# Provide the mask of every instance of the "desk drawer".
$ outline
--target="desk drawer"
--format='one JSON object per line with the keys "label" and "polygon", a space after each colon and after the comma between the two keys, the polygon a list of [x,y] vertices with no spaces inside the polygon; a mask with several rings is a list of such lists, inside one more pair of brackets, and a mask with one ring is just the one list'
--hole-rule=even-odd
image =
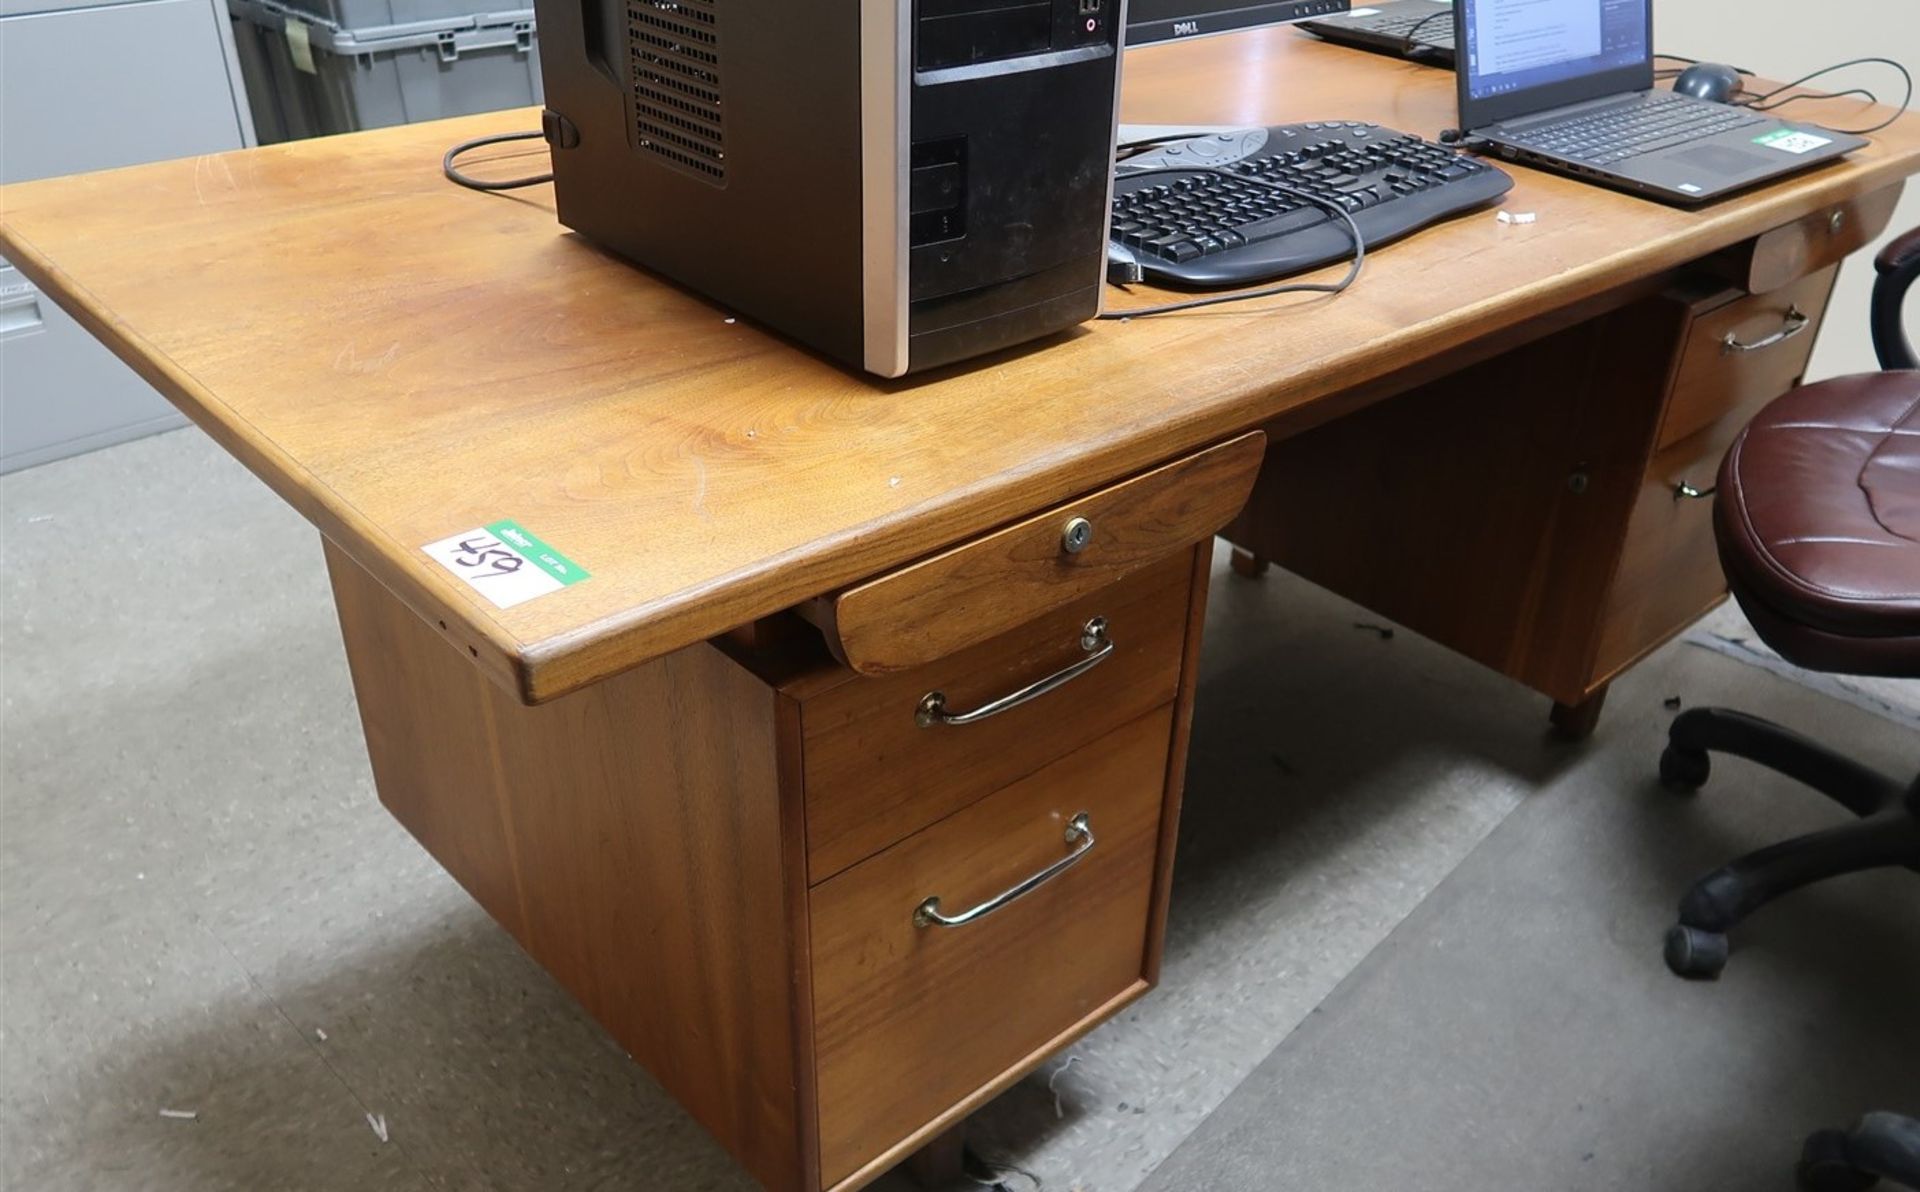
{"label": "desk drawer", "polygon": [[1659,436],[1659,447],[1664,450],[1694,435],[1748,401],[1778,397],[1790,389],[1804,373],[1837,271],[1835,265],[1809,275],[1777,291],[1728,300],[1706,299],[1690,327]]}
{"label": "desk drawer", "polygon": [[849,667],[864,674],[881,675],[920,666],[1018,626],[1210,537],[1244,506],[1264,457],[1265,435],[1255,431],[1132,478],[842,592],[832,600],[825,627]]}
{"label": "desk drawer", "polygon": [[[830,1187],[978,1095],[990,1095],[1147,986],[1144,976],[1164,788],[1174,717],[1165,706],[813,888],[809,896],[822,1187]],[[1081,858],[1011,903],[960,926],[916,925],[915,909],[936,896],[940,913],[956,917],[1061,862],[1083,847]],[[1086,813],[1091,847],[1066,831],[1073,816]]]}
{"label": "desk drawer", "polygon": [[[1006,634],[923,667],[885,677],[851,679],[802,702],[809,880],[817,882],[1171,700],[1178,684],[1194,578],[1194,546],[1170,559],[1064,606]],[[1056,689],[973,724],[921,724],[917,712],[928,693],[940,692],[945,712],[968,713],[1089,657],[1084,629],[1096,618],[1103,619],[1112,654]]]}
{"label": "desk drawer", "polygon": [[1701,493],[1715,486],[1719,466],[1734,437],[1773,397],[1757,396],[1734,408],[1704,430],[1659,452],[1651,462],[1629,521],[1625,545],[1610,594],[1597,654],[1595,676],[1609,677],[1697,619],[1725,595],[1726,583],[1718,558],[1713,525],[1713,497],[1686,497],[1677,491],[1682,483]]}
{"label": "desk drawer", "polygon": [[1704,264],[1708,270],[1750,293],[1768,293],[1840,261],[1869,244],[1888,228],[1902,193],[1902,183],[1898,182],[1818,210],[1709,258]]}

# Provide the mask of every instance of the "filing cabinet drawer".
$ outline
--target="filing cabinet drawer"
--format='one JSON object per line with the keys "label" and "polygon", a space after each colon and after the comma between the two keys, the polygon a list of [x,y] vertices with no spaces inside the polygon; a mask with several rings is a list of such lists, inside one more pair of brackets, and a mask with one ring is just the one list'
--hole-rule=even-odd
{"label": "filing cabinet drawer", "polygon": [[1775,396],[1766,394],[1736,406],[1704,430],[1659,452],[1651,461],[1630,520],[1599,643],[1596,675],[1610,676],[1699,617],[1725,595],[1726,584],[1718,557],[1713,526],[1713,496],[1683,496],[1679,490],[1683,483],[1699,494],[1714,488],[1722,459],[1738,432]]}
{"label": "filing cabinet drawer", "polygon": [[863,674],[880,675],[920,666],[1018,626],[1210,537],[1244,506],[1264,457],[1265,434],[1255,431],[1090,494],[842,592],[815,614],[847,665]]}
{"label": "filing cabinet drawer", "polygon": [[1837,271],[1836,265],[1806,276],[1775,292],[1728,299],[1703,299],[1701,311],[1692,321],[1658,440],[1664,450],[1703,430],[1737,406],[1752,399],[1777,397],[1788,391],[1804,373]]}
{"label": "filing cabinet drawer", "polygon": [[[811,889],[810,909],[821,1186],[830,1187],[982,1091],[990,1093],[1040,1062],[1045,1054],[1143,988],[1173,709],[1163,707]],[[1054,872],[1023,895],[958,926],[919,925],[916,912],[932,898],[940,915],[960,918],[1053,868]],[[1085,834],[1069,827],[1084,812]]]}
{"label": "filing cabinet drawer", "polygon": [[[814,883],[1173,699],[1180,672],[1195,562],[1193,547],[1141,573],[1101,589],[992,640],[921,668],[877,679],[854,678],[802,702],[809,875]],[[1071,667],[1090,665],[1058,686],[978,721],[945,724],[929,713],[935,692],[943,715],[965,717]],[[1101,632],[1087,632],[1097,619]]]}

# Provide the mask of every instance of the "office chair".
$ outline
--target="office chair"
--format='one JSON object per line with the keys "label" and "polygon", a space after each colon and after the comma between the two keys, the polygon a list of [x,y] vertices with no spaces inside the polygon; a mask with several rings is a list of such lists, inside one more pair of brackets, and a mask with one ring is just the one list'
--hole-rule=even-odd
{"label": "office chair", "polygon": [[[1720,469],[1714,514],[1716,538],[1730,589],[1761,639],[1794,665],[1835,673],[1920,678],[1920,370],[1900,323],[1901,302],[1920,273],[1920,228],[1895,241],[1878,258],[1871,327],[1883,373],[1844,377],[1800,387],[1767,406],[1734,441]],[[1879,773],[1785,728],[1735,711],[1700,707],[1675,718],[1658,769],[1667,786],[1691,793],[1706,784],[1712,752],[1745,757],[1821,791],[1861,818],[1857,822],[1762,848],[1704,877],[1687,892],[1666,942],[1666,963],[1683,978],[1717,978],[1729,958],[1728,931],[1767,903],[1814,881],[1871,868],[1904,866],[1920,870],[1920,776],[1907,783]],[[1920,1190],[1920,1121],[1873,1112],[1850,1131],[1823,1130],[1808,1138],[1797,1172],[1807,1192],[1860,1192],[1886,1177]]]}

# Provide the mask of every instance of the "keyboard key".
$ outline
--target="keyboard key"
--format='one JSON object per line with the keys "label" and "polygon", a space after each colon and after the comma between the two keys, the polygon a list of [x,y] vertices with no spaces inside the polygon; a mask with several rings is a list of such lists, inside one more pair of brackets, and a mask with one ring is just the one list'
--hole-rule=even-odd
{"label": "keyboard key", "polygon": [[1329,214],[1317,207],[1306,207],[1235,229],[1251,244],[1313,226],[1330,218]]}

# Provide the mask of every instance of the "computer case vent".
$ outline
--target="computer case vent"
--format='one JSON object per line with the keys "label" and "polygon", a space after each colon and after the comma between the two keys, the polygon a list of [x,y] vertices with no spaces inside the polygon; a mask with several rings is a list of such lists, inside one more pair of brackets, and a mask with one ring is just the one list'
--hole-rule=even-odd
{"label": "computer case vent", "polygon": [[628,55],[633,103],[632,137],[635,150],[654,155],[676,169],[721,185],[726,179],[720,42],[717,18],[717,0],[627,0]]}

